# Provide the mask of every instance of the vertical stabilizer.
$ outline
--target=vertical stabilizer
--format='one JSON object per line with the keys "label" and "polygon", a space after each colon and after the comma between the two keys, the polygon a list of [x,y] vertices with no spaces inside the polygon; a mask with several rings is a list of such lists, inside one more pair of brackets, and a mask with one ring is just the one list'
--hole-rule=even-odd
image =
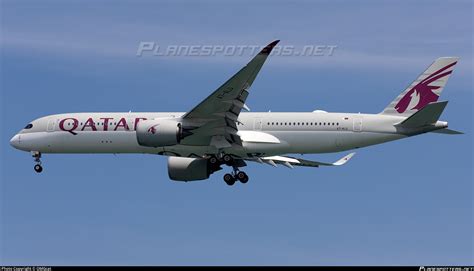
{"label": "vertical stabilizer", "polygon": [[437,59],[407,88],[393,101],[387,106],[381,114],[395,115],[408,117],[417,112],[430,103],[436,102],[444,88],[459,58],[457,57],[442,57]]}

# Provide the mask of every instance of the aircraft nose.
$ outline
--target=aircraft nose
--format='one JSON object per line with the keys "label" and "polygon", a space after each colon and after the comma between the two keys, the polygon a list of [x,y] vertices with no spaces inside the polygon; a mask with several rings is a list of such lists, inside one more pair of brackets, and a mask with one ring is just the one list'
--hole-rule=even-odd
{"label": "aircraft nose", "polygon": [[18,149],[19,148],[20,140],[20,135],[17,134],[11,138],[10,141],[10,145],[13,146],[13,147]]}

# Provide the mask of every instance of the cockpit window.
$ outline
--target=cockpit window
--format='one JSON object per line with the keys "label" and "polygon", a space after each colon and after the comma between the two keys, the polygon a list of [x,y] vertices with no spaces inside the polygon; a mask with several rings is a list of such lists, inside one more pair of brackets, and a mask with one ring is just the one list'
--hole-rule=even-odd
{"label": "cockpit window", "polygon": [[26,125],[24,129],[31,129],[33,126],[31,123],[27,125]]}

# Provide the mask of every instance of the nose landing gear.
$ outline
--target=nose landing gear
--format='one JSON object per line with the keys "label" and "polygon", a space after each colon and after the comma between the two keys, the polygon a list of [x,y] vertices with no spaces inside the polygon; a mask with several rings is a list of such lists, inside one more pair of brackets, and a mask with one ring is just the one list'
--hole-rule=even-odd
{"label": "nose landing gear", "polygon": [[40,161],[41,155],[41,153],[36,151],[33,151],[32,154],[32,158],[33,156],[34,160],[36,163],[34,167],[34,169],[37,173],[41,173],[43,169],[41,165],[41,159]]}
{"label": "nose landing gear", "polygon": [[43,169],[41,165],[40,164],[36,164],[34,167],[34,169],[37,173],[41,173]]}

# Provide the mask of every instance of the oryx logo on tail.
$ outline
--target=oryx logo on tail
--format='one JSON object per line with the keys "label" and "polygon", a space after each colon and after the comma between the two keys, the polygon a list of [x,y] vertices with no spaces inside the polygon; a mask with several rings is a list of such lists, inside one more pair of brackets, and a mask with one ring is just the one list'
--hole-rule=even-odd
{"label": "oryx logo on tail", "polygon": [[440,96],[433,91],[440,88],[442,86],[434,86],[429,84],[448,75],[452,73],[453,70],[445,71],[456,64],[458,62],[454,62],[436,71],[413,87],[411,90],[406,93],[404,97],[400,99],[395,108],[399,113],[403,113],[409,108],[408,110],[418,110],[422,108],[428,104],[432,102],[436,102]]}
{"label": "oryx logo on tail", "polygon": [[437,59],[413,82],[386,107],[382,113],[385,114],[395,115],[408,117],[422,109],[427,105],[438,101],[439,97],[443,90],[458,61],[459,57],[442,57]]}

